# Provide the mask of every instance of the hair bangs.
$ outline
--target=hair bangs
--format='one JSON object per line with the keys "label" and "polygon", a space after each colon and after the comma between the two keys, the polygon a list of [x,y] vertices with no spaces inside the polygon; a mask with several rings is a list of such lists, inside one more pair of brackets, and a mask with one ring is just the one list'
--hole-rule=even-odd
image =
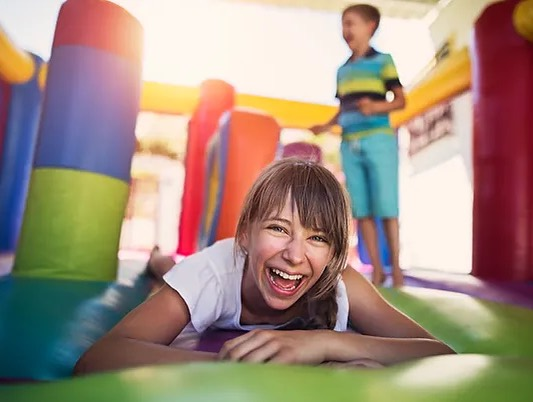
{"label": "hair bangs", "polygon": [[291,204],[297,209],[300,221],[305,228],[322,231],[327,236],[329,241],[334,241],[335,233],[338,233],[338,212],[335,210],[336,202],[331,195],[331,190],[318,172],[311,172],[311,169],[301,169],[299,177],[297,177],[290,189]]}

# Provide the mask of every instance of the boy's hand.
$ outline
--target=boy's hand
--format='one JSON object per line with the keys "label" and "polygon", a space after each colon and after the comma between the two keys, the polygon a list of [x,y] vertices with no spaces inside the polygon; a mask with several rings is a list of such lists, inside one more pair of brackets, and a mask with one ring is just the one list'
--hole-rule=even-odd
{"label": "boy's hand", "polygon": [[372,101],[369,97],[364,97],[357,101],[356,103],[357,109],[358,107],[359,112],[366,116],[368,116],[376,113],[377,111],[375,105],[376,107],[376,102]]}
{"label": "boy's hand", "polygon": [[315,135],[321,134],[329,129],[329,126],[327,125],[322,124],[320,125],[316,125],[309,128],[310,131]]}
{"label": "boy's hand", "polygon": [[253,330],[241,336],[231,340],[225,343],[219,353],[219,359],[224,360],[258,363],[305,364],[313,365],[323,363],[325,356],[323,335],[325,332],[320,330],[312,331],[301,331]]}

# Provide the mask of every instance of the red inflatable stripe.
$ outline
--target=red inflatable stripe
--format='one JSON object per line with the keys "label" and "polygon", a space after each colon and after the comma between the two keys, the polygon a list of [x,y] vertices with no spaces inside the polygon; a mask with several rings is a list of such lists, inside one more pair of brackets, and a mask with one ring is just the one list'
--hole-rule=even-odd
{"label": "red inflatable stripe", "polygon": [[68,0],[61,7],[56,27],[53,47],[65,45],[81,45],[99,49],[131,59],[135,62],[140,62],[142,54],[143,29],[138,20],[121,7],[111,2],[102,0]]}

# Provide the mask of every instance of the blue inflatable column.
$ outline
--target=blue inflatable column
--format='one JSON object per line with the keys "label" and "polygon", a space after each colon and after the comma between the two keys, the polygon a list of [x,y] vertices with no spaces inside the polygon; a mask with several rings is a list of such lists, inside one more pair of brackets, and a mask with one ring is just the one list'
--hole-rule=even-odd
{"label": "blue inflatable column", "polygon": [[34,56],[35,65],[33,77],[26,83],[12,85],[10,89],[11,94],[7,108],[7,116],[4,133],[3,145],[1,149],[0,167],[0,253],[14,252],[16,248],[22,221],[37,140],[38,129],[42,100],[42,93],[38,84],[37,73],[42,62],[40,58]]}

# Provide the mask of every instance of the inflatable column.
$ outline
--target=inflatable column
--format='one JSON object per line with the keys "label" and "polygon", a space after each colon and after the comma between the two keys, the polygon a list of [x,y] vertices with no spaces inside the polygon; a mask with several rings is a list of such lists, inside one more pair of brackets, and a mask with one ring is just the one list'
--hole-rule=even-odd
{"label": "inflatable column", "polygon": [[294,157],[314,162],[322,165],[322,149],[318,145],[306,142],[294,142],[283,146],[281,153],[281,158],[285,158]]}
{"label": "inflatable column", "polygon": [[474,144],[473,153],[474,175],[473,234],[473,275],[483,279],[525,281],[533,278],[531,267],[533,256],[533,206],[533,157],[533,45],[518,33],[513,25],[513,15],[515,8],[520,2],[515,0],[507,0],[488,6],[475,24],[474,31],[474,43],[472,49],[473,75],[472,88],[474,103]]}
{"label": "inflatable column", "polygon": [[11,253],[15,251],[22,221],[29,183],[37,138],[38,126],[42,100],[42,93],[37,83],[37,75],[43,60],[17,48],[5,32],[0,27],[0,253]]}
{"label": "inflatable column", "polygon": [[281,128],[273,117],[259,112],[240,110],[233,110],[228,113],[220,130],[220,154],[218,158],[219,166],[218,170],[220,182],[212,222],[211,242],[235,236],[235,231],[245,198],[249,190],[262,170],[275,159],[278,150]]}
{"label": "inflatable column", "polygon": [[[23,217],[37,139],[38,129],[42,100],[42,94],[37,81],[37,73],[33,75],[26,83],[11,85],[4,138],[0,160],[0,223],[0,252],[15,252]],[[42,61],[39,57],[34,57],[36,73]]]}
{"label": "inflatable column", "polygon": [[5,137],[5,130],[7,122],[8,107],[11,91],[10,85],[6,82],[0,79],[0,164],[2,159],[1,159],[3,151],[3,145]]}
{"label": "inflatable column", "polygon": [[202,215],[205,192],[206,161],[207,145],[216,130],[220,119],[223,113],[233,108],[235,100],[235,92],[232,86],[220,80],[208,80],[201,85],[199,103],[189,123],[188,137],[185,161],[185,179],[179,226],[179,242],[176,253],[182,255],[189,255],[196,251]]}
{"label": "inflatable column", "polygon": [[90,280],[114,280],[116,275],[117,255],[121,226],[128,196],[131,161],[135,145],[135,127],[139,106],[141,78],[142,29],[138,21],[123,9],[111,2],[99,0],[69,0],[63,4],[59,14],[50,61],[37,150],[14,272],[19,275]]}

